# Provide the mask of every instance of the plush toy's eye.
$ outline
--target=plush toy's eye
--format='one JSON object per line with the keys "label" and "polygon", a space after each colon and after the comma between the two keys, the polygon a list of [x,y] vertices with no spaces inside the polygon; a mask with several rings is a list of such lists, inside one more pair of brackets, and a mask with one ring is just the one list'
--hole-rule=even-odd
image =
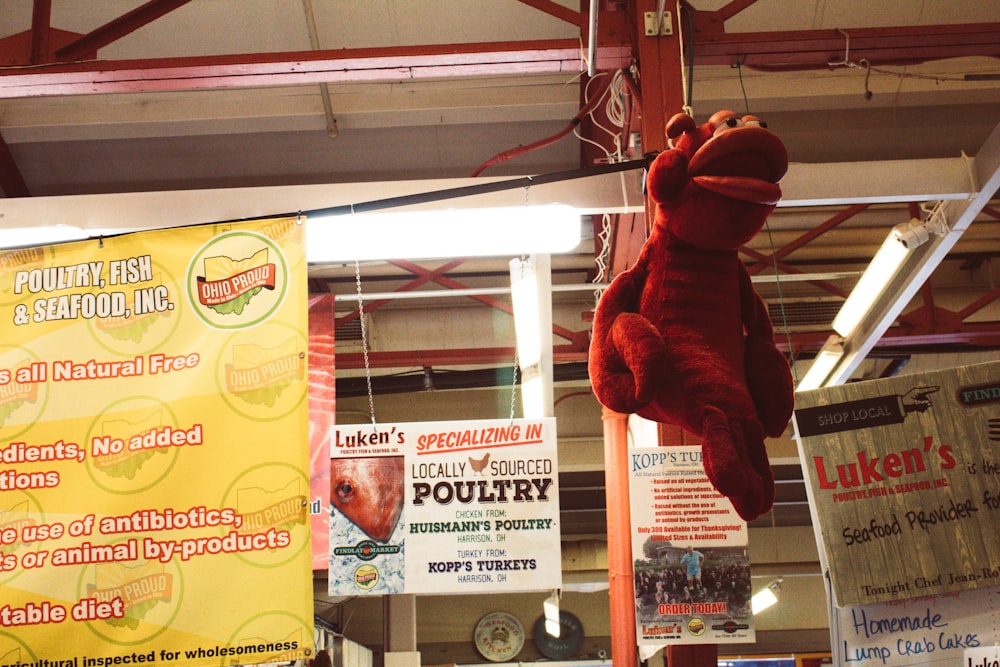
{"label": "plush toy's eye", "polygon": [[767,129],[767,123],[757,117],[753,116],[745,116],[743,119],[744,124],[748,126],[754,126],[763,128]]}
{"label": "plush toy's eye", "polygon": [[714,131],[712,136],[717,136],[723,133],[744,125],[744,121],[736,116],[730,116],[720,121]]}

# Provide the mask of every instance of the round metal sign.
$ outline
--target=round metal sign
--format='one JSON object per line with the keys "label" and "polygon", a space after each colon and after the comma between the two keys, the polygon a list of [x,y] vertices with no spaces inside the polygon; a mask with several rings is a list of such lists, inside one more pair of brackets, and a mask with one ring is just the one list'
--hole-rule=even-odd
{"label": "round metal sign", "polygon": [[493,612],[482,617],[477,624],[474,633],[474,640],[477,651],[486,659],[495,662],[505,662],[514,658],[520,651],[524,643],[525,634],[523,626],[517,618],[507,612]]}
{"label": "round metal sign", "polygon": [[560,637],[549,635],[545,628],[545,617],[540,615],[532,627],[533,641],[540,654],[552,660],[565,660],[577,655],[582,647],[584,636],[582,624],[576,616],[564,610],[560,610],[559,615]]}

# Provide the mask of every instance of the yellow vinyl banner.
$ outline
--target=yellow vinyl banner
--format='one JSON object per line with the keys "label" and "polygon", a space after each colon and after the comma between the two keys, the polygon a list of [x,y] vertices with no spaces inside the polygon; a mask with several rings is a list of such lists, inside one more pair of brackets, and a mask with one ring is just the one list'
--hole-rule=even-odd
{"label": "yellow vinyl banner", "polygon": [[313,643],[307,395],[307,302],[303,228],[295,217],[134,233],[113,238],[0,252],[0,591],[0,664],[58,664],[86,667],[146,663],[181,666],[283,662],[309,657]]}

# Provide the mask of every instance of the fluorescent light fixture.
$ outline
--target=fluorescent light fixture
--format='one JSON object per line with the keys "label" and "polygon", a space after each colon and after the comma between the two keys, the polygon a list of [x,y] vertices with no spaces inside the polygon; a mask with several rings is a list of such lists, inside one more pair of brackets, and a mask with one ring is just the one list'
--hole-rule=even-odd
{"label": "fluorescent light fixture", "polygon": [[833,323],[833,329],[842,336],[847,337],[851,335],[862,319],[870,310],[896,275],[912,251],[927,241],[932,233],[942,235],[948,232],[949,226],[943,214],[941,201],[934,209],[927,220],[913,218],[909,222],[896,225],[892,229],[836,316]]}
{"label": "fluorescent light fixture", "polygon": [[6,228],[0,229],[0,248],[12,248],[28,246],[37,246],[88,239],[90,235],[84,230],[77,226],[61,225],[15,228]]}
{"label": "fluorescent light fixture", "polygon": [[417,259],[486,256],[511,256],[535,253],[561,253],[573,250],[581,241],[581,223],[579,211],[568,205],[555,204],[512,207],[370,212],[338,215],[306,214],[307,262],[312,263],[367,261],[383,259]]}
{"label": "fluorescent light fixture", "polygon": [[560,611],[560,598],[559,591],[555,590],[547,597],[543,603],[543,608],[545,632],[550,636],[557,638],[561,636]]}
{"label": "fluorescent light fixture", "polygon": [[771,582],[768,586],[751,597],[751,608],[753,614],[757,614],[777,603],[778,599],[776,594],[779,589],[783,579],[780,578]]}
{"label": "fluorescent light fixture", "polygon": [[521,389],[523,416],[527,418],[541,418],[553,416],[554,410],[551,293],[551,258],[547,255],[532,255],[510,261],[511,290],[519,367],[521,374]]}
{"label": "fluorescent light fixture", "polygon": [[910,254],[910,249],[898,241],[894,234],[890,233],[842,306],[833,322],[833,329],[842,336],[846,337],[851,334],[865,315],[872,307]]}
{"label": "fluorescent light fixture", "polygon": [[815,389],[822,386],[844,354],[844,338],[835,334],[831,334],[818,352],[806,374],[803,376],[795,390],[797,392]]}

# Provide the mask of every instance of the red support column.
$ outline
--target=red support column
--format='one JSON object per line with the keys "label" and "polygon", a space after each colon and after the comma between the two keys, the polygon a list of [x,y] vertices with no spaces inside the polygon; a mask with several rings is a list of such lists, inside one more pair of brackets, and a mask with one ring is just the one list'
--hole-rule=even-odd
{"label": "red support column", "polygon": [[[657,0],[635,0],[635,55],[639,71],[638,81],[641,88],[642,107],[641,112],[642,143],[644,152],[666,149],[665,124],[670,117],[683,110],[684,98],[681,47],[682,27],[676,15],[677,7],[674,3],[667,3],[667,10],[671,12],[672,34],[646,36],[645,31],[645,17],[647,13],[655,13],[657,9]],[[687,40],[691,35],[683,35]]]}
{"label": "red support column", "polygon": [[605,473],[610,609],[612,667],[635,667],[637,662],[636,623],[631,546],[631,523],[630,519],[627,426],[627,416],[602,407],[602,417],[604,429]]}
{"label": "red support column", "polygon": [[[604,424],[608,535],[608,561],[610,578],[612,659],[614,667],[634,667],[637,661],[635,602],[634,598],[628,484],[627,417],[605,409],[602,414]],[[670,4],[672,28],[669,35],[646,35],[645,18],[647,12],[656,12],[657,0],[634,0],[634,33],[635,57],[640,72],[637,78],[641,85],[641,130],[643,152],[666,149],[665,122],[684,107],[680,22],[676,12],[679,5]],[[669,667],[717,667],[717,645],[667,645],[666,658]],[[661,425],[658,431],[659,446],[686,444],[690,437],[683,430]],[[633,228],[630,235],[645,235],[645,229]],[[612,275],[628,267],[612,265]],[[625,240],[619,233],[617,238],[620,243]]]}

